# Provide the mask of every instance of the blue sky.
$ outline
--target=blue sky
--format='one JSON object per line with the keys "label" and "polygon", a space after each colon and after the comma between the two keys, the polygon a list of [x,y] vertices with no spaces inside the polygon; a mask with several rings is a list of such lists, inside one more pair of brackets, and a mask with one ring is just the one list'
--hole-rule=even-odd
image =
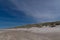
{"label": "blue sky", "polygon": [[9,28],[21,25],[27,24],[38,23],[51,21],[55,21],[60,20],[60,0],[0,0],[0,28]]}

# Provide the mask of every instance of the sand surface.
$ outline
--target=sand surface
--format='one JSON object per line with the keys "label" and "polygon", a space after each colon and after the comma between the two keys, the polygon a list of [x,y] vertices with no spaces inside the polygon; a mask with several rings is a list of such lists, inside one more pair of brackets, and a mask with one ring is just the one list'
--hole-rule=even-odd
{"label": "sand surface", "polygon": [[[3,31],[3,28],[0,32],[0,40],[60,40],[60,27],[56,27],[58,28],[36,28],[24,29],[4,29]],[[48,30],[48,31],[47,32],[47,30]]]}
{"label": "sand surface", "polygon": [[14,30],[16,31],[9,31],[1,32],[0,35],[0,40],[60,40],[60,32],[47,33],[37,33],[26,31],[18,31]]}

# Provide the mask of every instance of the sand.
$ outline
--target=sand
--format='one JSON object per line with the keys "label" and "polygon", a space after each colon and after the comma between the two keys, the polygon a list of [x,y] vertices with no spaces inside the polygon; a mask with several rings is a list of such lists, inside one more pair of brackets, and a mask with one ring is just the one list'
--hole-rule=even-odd
{"label": "sand", "polygon": [[8,31],[0,33],[0,40],[60,40],[60,32],[56,33],[36,33],[25,31]]}
{"label": "sand", "polygon": [[[2,29],[0,32],[0,40],[60,40],[60,27],[59,26],[52,28],[46,27],[48,28],[35,28],[37,27],[28,29],[27,28],[23,29],[25,28],[13,29]],[[50,31],[47,31],[48,30]]]}

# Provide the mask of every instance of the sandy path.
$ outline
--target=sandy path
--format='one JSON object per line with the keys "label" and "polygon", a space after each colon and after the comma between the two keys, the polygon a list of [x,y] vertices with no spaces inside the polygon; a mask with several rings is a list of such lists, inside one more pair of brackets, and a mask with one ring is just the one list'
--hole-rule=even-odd
{"label": "sandy path", "polygon": [[60,32],[54,33],[34,33],[26,31],[18,31],[14,30],[16,31],[9,31],[0,33],[0,40],[60,40]]}

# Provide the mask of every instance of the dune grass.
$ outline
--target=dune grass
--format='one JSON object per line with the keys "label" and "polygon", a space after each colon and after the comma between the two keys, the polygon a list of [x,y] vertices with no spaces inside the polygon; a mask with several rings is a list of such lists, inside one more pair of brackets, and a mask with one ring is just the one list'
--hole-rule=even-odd
{"label": "dune grass", "polygon": [[40,27],[46,26],[55,27],[56,25],[60,25],[60,21],[56,21],[54,22],[47,22],[43,23],[33,24],[29,24],[20,26],[14,27],[17,28],[26,28],[37,27],[42,28]]}

